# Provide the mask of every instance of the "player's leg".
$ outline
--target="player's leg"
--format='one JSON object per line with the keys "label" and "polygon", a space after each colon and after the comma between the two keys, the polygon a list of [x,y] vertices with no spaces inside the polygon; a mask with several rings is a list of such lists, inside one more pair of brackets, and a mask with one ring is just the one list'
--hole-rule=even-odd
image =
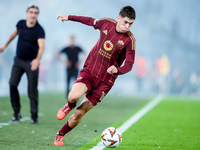
{"label": "player's leg", "polygon": [[75,83],[73,86],[71,91],[68,96],[68,100],[67,104],[66,104],[58,111],[57,115],[57,119],[60,120],[64,119],[69,112],[76,106],[76,102],[84,95],[87,90],[87,88],[86,84],[79,82],[80,83]]}
{"label": "player's leg", "polygon": [[85,97],[81,103],[77,108],[75,111],[75,113],[69,118],[68,122],[70,127],[73,128],[77,126],[81,121],[83,116],[90,110],[95,106]]}
{"label": "player's leg", "polygon": [[27,75],[28,81],[28,96],[30,100],[31,118],[31,123],[34,124],[38,124],[38,88],[37,90],[38,82],[39,69],[38,67],[35,71],[31,70],[31,66],[29,62],[25,64],[25,70]]}
{"label": "player's leg", "polygon": [[86,93],[88,88],[87,87],[85,83],[79,82],[80,83],[75,83],[72,87],[72,89],[68,96],[68,101],[71,103],[75,103]]}
{"label": "player's leg", "polygon": [[64,145],[63,141],[63,137],[66,136],[64,135],[73,129],[75,127],[81,122],[83,116],[90,110],[95,106],[86,98],[84,98],[80,105],[79,105],[75,111],[75,113],[69,118],[68,122],[64,124],[64,125],[57,134],[55,138],[54,145]]}
{"label": "player's leg", "polygon": [[15,56],[14,63],[14,64],[12,68],[11,75],[9,82],[10,86],[10,98],[12,107],[14,112],[13,116],[12,121],[19,121],[21,117],[20,110],[21,107],[20,102],[20,98],[19,93],[17,87],[21,79],[21,77],[24,72],[24,70],[22,69],[20,60],[16,57]]}

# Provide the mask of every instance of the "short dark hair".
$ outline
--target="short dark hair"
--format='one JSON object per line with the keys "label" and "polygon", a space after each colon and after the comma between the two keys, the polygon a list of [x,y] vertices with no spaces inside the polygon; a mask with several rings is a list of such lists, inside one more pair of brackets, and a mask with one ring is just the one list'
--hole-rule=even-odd
{"label": "short dark hair", "polygon": [[124,18],[124,17],[128,17],[130,19],[134,19],[135,21],[136,16],[134,8],[130,6],[125,6],[121,8],[119,14],[120,16]]}
{"label": "short dark hair", "polygon": [[39,9],[38,6],[37,6],[33,4],[29,6],[28,7],[26,11],[27,13],[30,8],[34,8],[38,9],[38,13],[39,13]]}

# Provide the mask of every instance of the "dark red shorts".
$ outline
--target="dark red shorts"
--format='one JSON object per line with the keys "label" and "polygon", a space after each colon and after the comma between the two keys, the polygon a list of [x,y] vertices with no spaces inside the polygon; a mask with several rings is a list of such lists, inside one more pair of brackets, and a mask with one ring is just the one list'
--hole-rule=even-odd
{"label": "dark red shorts", "polygon": [[90,71],[86,69],[82,69],[80,72],[79,76],[78,76],[76,81],[74,82],[77,83],[84,83],[87,87],[88,89],[86,93],[85,94],[86,98],[94,105],[95,105],[103,99],[105,95],[109,92],[112,87],[111,85],[107,84],[104,82],[98,79],[90,73]]}

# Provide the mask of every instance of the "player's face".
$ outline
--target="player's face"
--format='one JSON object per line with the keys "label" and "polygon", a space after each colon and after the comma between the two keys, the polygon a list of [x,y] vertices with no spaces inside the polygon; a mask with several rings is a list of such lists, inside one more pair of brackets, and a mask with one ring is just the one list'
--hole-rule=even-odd
{"label": "player's face", "polygon": [[26,16],[27,14],[27,21],[30,23],[35,23],[37,20],[39,12],[37,8],[31,8],[27,11]]}
{"label": "player's face", "polygon": [[117,27],[116,28],[117,32],[124,33],[128,32],[130,29],[134,21],[133,19],[129,19],[128,17],[124,17],[124,18],[120,16],[118,16],[118,20]]}

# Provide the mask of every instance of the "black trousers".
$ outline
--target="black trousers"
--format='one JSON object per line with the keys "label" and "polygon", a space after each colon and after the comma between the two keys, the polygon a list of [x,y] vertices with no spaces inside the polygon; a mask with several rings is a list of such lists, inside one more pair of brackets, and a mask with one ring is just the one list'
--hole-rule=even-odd
{"label": "black trousers", "polygon": [[68,68],[66,69],[67,73],[67,76],[66,81],[67,79],[66,90],[66,96],[68,99],[68,95],[70,91],[70,82],[71,78],[73,78],[74,77],[76,81],[77,75],[78,77],[78,72],[79,70],[75,68]]}
{"label": "black trousers", "polygon": [[20,98],[19,93],[17,88],[23,74],[26,73],[28,81],[28,96],[30,100],[30,107],[31,117],[34,119],[38,118],[38,88],[37,90],[38,82],[38,77],[39,69],[32,71],[31,68],[31,64],[30,66],[31,61],[25,61],[15,57],[14,60],[14,65],[13,65],[10,79],[9,83],[10,85],[10,95],[11,103],[14,113],[16,114],[20,112],[21,105],[20,104]]}

